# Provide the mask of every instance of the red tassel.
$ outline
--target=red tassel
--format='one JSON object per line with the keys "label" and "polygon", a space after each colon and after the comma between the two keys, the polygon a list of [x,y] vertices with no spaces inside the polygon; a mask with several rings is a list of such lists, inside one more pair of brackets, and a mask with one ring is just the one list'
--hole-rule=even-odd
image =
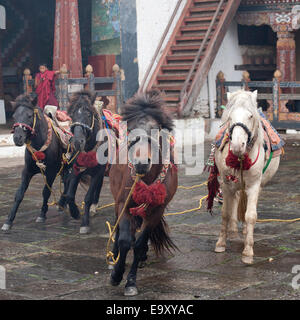
{"label": "red tassel", "polygon": [[33,160],[36,161],[43,161],[46,157],[44,153],[45,152],[40,151],[36,151],[32,156]]}
{"label": "red tassel", "polygon": [[76,161],[79,166],[81,167],[92,168],[98,165],[98,162],[96,157],[96,153],[95,151],[91,151],[86,153],[85,152],[81,152],[78,156]]}
{"label": "red tassel", "polygon": [[213,203],[215,196],[216,196],[220,186],[218,180],[218,175],[219,173],[216,165],[215,163],[213,168],[212,166],[211,169],[210,174],[208,180],[208,191],[207,206],[207,210],[211,212],[213,207]]}
{"label": "red tassel", "polygon": [[165,185],[161,183],[159,181],[149,186],[142,182],[137,183],[132,197],[135,203],[139,204],[137,205],[145,204],[149,205],[153,207],[163,204],[165,200],[167,194],[166,190]]}
{"label": "red tassel", "polygon": [[130,209],[130,213],[134,216],[142,216],[140,217],[145,218],[146,216],[145,206],[139,206],[141,207],[131,208]]}
{"label": "red tassel", "polygon": [[150,185],[149,190],[151,192],[152,196],[152,200],[150,204],[151,206],[155,207],[163,204],[167,195],[166,189],[165,185],[158,181],[157,183]]}
{"label": "red tassel", "polygon": [[[241,166],[241,162],[238,156],[234,155],[230,149],[226,158],[226,165],[231,168],[239,170]],[[248,170],[250,169],[252,165],[252,161],[249,156],[247,152],[246,154],[245,152],[243,162],[242,167],[243,165],[243,170]]]}

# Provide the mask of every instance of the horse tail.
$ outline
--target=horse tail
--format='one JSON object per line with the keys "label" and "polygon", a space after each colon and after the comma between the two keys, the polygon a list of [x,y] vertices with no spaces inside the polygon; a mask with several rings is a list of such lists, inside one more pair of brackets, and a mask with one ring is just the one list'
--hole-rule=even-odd
{"label": "horse tail", "polygon": [[240,193],[239,201],[238,206],[238,221],[243,222],[245,222],[245,215],[247,208],[247,195],[245,191],[246,190],[241,190]]}
{"label": "horse tail", "polygon": [[161,255],[162,254],[164,250],[166,250],[171,253],[173,252],[171,251],[179,250],[178,248],[169,236],[168,232],[169,232],[167,223],[166,222],[164,218],[162,218],[159,223],[155,228],[151,230],[149,238],[156,254]]}

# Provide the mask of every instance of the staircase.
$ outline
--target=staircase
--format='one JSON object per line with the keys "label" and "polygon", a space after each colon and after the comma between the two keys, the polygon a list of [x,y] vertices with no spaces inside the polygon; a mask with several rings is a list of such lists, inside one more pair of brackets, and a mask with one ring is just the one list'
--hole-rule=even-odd
{"label": "staircase", "polygon": [[198,96],[217,53],[227,30],[240,4],[240,0],[188,0],[177,23],[175,28],[145,89],[156,88],[163,92],[167,111],[172,114],[182,116],[189,114]]}

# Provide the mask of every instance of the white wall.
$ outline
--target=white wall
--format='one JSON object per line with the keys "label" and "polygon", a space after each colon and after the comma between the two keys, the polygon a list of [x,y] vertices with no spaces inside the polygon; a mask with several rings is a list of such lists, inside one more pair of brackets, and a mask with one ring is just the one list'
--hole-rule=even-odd
{"label": "white wall", "polygon": [[[178,0],[136,0],[137,10],[137,36],[138,54],[139,76],[139,83],[141,83],[153,56],[176,5]],[[211,97],[208,97],[208,86],[206,81],[201,91],[194,109],[195,114],[207,117],[209,117],[209,100],[216,106],[216,86],[215,82],[217,74],[221,69],[225,75],[225,79],[239,82],[242,78],[242,71],[234,71],[234,65],[238,65],[243,64],[241,49],[238,45],[237,23],[233,21],[226,34],[213,64],[208,76],[208,80]],[[172,26],[171,30],[172,32],[187,0],[184,0]],[[171,32],[167,37],[166,42],[171,34]]]}
{"label": "white wall", "polygon": [[[179,0],[136,0],[137,20],[137,40],[138,54],[139,76],[139,83],[141,83],[162,36],[170,19],[178,1]],[[165,45],[168,40],[184,7],[186,0],[183,0],[179,11],[176,17],[166,40]]]}
{"label": "white wall", "polygon": [[[194,108],[194,111],[203,116],[208,117],[209,115],[209,108],[208,87],[207,82],[209,83],[210,93],[210,100],[216,108],[216,77],[219,71],[223,72],[226,80],[231,81],[240,81],[242,78],[242,71],[235,71],[233,66],[243,64],[241,48],[238,44],[238,40],[237,25],[235,19],[231,24],[226,34],[222,43],[212,66],[209,72],[207,80],[201,91],[196,104]],[[231,92],[236,90],[239,88],[230,88]]]}

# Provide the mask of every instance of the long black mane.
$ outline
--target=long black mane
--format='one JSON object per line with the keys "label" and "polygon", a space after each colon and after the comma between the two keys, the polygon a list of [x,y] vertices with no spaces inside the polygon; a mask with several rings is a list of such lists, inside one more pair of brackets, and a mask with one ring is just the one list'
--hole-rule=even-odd
{"label": "long black mane", "polygon": [[130,122],[139,120],[148,116],[152,117],[161,127],[163,129],[172,130],[174,125],[172,120],[164,111],[162,107],[164,102],[158,90],[152,90],[145,93],[140,93],[136,94],[133,98],[129,99],[125,105],[123,106],[121,112],[123,122],[124,121]]}
{"label": "long black mane", "polygon": [[16,99],[14,105],[14,110],[21,106],[26,107],[33,110],[37,107],[35,105],[36,103],[36,99],[32,99],[32,97],[30,95],[26,94],[20,94]]}
{"label": "long black mane", "polygon": [[99,119],[99,115],[95,107],[94,108],[94,104],[96,97],[97,96],[90,91],[88,90],[83,90],[73,94],[70,100],[69,106],[67,112],[68,110],[68,115],[72,118],[74,114],[78,109],[83,108],[89,111],[98,119]]}

